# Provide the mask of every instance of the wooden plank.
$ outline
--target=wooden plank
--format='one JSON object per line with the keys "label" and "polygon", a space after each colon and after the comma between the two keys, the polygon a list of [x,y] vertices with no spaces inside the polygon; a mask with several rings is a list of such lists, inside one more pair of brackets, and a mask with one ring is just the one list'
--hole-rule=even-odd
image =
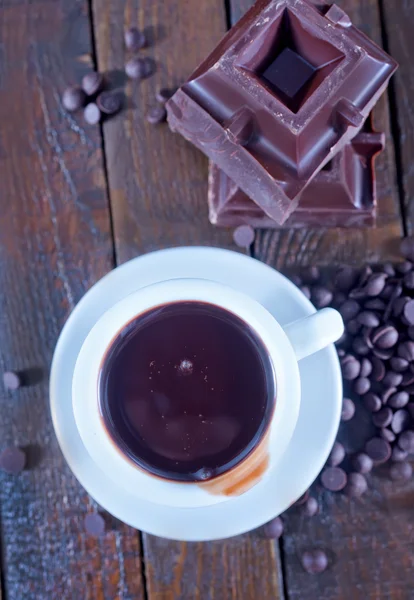
{"label": "wooden plank", "polygon": [[[111,2],[94,0],[94,19],[99,65],[102,70],[109,71],[121,68],[126,59],[122,36],[123,28],[134,25],[155,32],[154,44],[142,53],[155,57],[158,69],[155,77],[140,83],[129,82],[126,91],[134,106],[104,126],[105,145],[117,255],[119,262],[159,247],[197,244],[232,248],[231,232],[216,229],[209,224],[207,216],[207,160],[178,135],[171,134],[167,126],[152,127],[145,122],[145,111],[153,102],[157,87],[180,84],[215,45],[225,30],[224,4],[222,0],[201,0],[185,2],[178,0],[119,0]],[[143,535],[148,600],[169,600],[194,597],[202,600],[236,598],[227,578],[233,582],[234,589],[249,590],[251,598],[272,599],[283,598],[277,550],[270,543],[247,535],[227,542],[211,544],[181,544]]]}
{"label": "wooden plank", "polygon": [[[292,509],[285,516],[285,534],[282,541],[285,585],[289,600],[317,599],[322,600],[380,600],[407,600],[413,597],[414,551],[414,532],[409,514],[414,485],[399,486],[373,476],[370,491],[360,502],[350,502],[343,497],[324,493],[316,486],[315,491],[321,506],[320,515],[310,519],[302,517],[298,509]],[[375,112],[376,129],[387,132],[387,150],[378,161],[378,182],[380,209],[379,229],[371,231],[313,230],[274,232],[264,232],[259,235],[255,247],[256,257],[280,268],[293,267],[308,264],[331,264],[337,261],[353,263],[392,257],[393,241],[400,236],[401,227],[399,219],[393,144],[390,134],[387,98],[382,98]],[[350,15],[354,23],[379,43],[381,39],[379,14],[376,0],[343,0],[338,2]],[[310,576],[300,567],[301,552],[313,548],[325,548],[330,558],[330,568],[322,575]],[[239,11],[241,4],[247,9],[253,2],[232,0],[232,6]],[[344,444],[352,450],[352,442],[344,432]],[[407,49],[407,71],[409,66]],[[410,30],[407,24],[406,36]]]}
{"label": "wooden plank", "polygon": [[414,41],[413,36],[414,26],[413,3],[408,0],[404,0],[396,3],[379,1],[383,11],[383,22],[390,52],[401,65],[393,81],[393,90],[395,97],[394,118],[400,153],[402,177],[402,189],[404,196],[405,214],[407,231],[411,236],[414,231],[414,168],[412,159],[414,155],[414,74],[412,66],[412,59],[414,48]]}
{"label": "wooden plank", "polygon": [[[68,115],[61,107],[60,95],[68,82],[76,82],[92,65],[87,2],[43,1],[24,3],[10,0],[0,6],[0,178],[1,186],[0,245],[0,370],[38,368],[48,370],[58,334],[73,307],[88,287],[112,268],[113,249],[99,128],[85,128],[81,117]],[[61,454],[53,432],[48,401],[48,386],[46,374],[41,382],[13,393],[0,389],[1,420],[0,425],[1,448],[15,443],[27,449],[30,468],[17,477],[0,474],[0,515],[2,534],[2,554],[5,595],[10,600],[64,598],[95,600],[142,598],[139,539],[135,532],[120,524],[113,527],[99,541],[85,535],[82,518],[95,506],[72,475]]]}

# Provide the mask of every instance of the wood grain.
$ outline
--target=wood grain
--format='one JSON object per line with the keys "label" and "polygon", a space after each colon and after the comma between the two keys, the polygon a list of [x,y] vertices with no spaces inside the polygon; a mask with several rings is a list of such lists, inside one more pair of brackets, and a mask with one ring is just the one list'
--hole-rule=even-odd
{"label": "wood grain", "polygon": [[[117,258],[120,263],[138,254],[166,246],[197,245],[232,247],[231,232],[216,229],[209,224],[207,214],[207,162],[204,156],[183,140],[180,136],[169,131],[167,125],[155,127],[145,122],[145,112],[153,103],[157,87],[179,85],[215,45],[225,31],[224,3],[220,0],[202,0],[183,2],[179,0],[148,0],[118,1],[94,0],[94,20],[99,68],[110,72],[122,68],[127,56],[123,46],[122,33],[125,27],[135,25],[154,33],[154,42],[142,53],[155,58],[158,72],[150,79],[140,83],[129,82],[126,87],[130,108],[103,126]],[[148,600],[209,599],[246,598],[277,599],[283,597],[277,549],[270,543],[253,536],[246,536],[229,541],[210,544],[183,544],[143,535]]]}
{"label": "wood grain", "polygon": [[140,564],[140,545],[136,532],[120,524],[114,526],[99,540],[86,536],[82,518],[95,506],[70,472],[61,454],[52,429],[48,399],[47,373],[58,334],[70,312],[88,287],[112,268],[113,250],[99,128],[85,128],[81,116],[68,115],[61,107],[60,94],[68,83],[76,82],[92,66],[87,2],[40,1],[0,3],[0,202],[0,369],[42,369],[43,381],[12,393],[0,389],[1,420],[0,425],[1,449],[13,443],[27,449],[29,468],[17,477],[0,474],[0,509],[4,587],[7,600],[85,599],[90,600],[138,599],[143,597]]}
{"label": "wood grain", "polygon": [[400,158],[402,175],[406,223],[408,233],[412,235],[414,231],[414,166],[413,162],[414,148],[414,74],[412,59],[414,48],[413,30],[414,26],[414,15],[413,11],[414,5],[411,0],[402,0],[398,3],[380,2],[383,8],[384,26],[388,42],[389,50],[395,58],[400,63],[400,67],[393,81],[393,89],[395,96],[394,114],[399,146],[401,154]]}

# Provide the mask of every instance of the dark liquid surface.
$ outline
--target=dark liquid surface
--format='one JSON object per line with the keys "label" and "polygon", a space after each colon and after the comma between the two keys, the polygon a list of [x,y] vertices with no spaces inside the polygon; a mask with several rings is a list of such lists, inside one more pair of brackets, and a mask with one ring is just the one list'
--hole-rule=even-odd
{"label": "dark liquid surface", "polygon": [[137,464],[155,474],[165,478],[186,481],[205,480],[225,472],[246,457],[262,437],[273,411],[275,392],[274,374],[267,352],[261,341],[245,322],[223,309],[201,302],[181,302],[163,305],[147,312],[128,324],[113,342],[104,362],[100,379],[100,406],[105,425],[115,443]]}

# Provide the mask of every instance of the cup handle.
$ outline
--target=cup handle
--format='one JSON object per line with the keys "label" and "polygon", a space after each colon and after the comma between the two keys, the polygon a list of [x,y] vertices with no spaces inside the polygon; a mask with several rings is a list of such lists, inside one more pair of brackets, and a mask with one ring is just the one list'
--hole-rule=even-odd
{"label": "cup handle", "polygon": [[298,361],[310,355],[315,353],[338,340],[342,335],[344,331],[344,326],[342,318],[339,312],[331,308],[324,308],[314,314],[291,323],[283,328],[295,352]]}

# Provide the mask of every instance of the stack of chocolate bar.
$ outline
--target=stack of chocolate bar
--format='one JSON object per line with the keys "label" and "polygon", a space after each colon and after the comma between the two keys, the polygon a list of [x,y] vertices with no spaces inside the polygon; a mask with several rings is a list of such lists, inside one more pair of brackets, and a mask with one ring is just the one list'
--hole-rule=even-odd
{"label": "stack of chocolate bar", "polygon": [[348,227],[372,226],[375,222],[376,200],[374,158],[384,148],[384,135],[373,131],[368,117],[397,67],[397,63],[353,25],[347,14],[337,6],[311,0],[259,0],[249,12],[237,23],[167,104],[169,125],[211,158],[208,197],[210,221],[218,226],[295,227],[318,225]]}

